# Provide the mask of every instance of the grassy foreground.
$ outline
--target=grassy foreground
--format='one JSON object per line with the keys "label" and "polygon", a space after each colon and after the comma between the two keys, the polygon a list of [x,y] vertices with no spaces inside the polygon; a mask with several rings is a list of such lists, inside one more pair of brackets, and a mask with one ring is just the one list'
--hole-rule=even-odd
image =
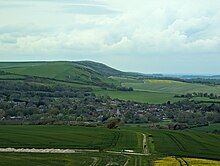
{"label": "grassy foreground", "polygon": [[14,166],[25,166],[23,165],[32,166],[71,166],[80,166],[95,165],[99,166],[106,165],[110,165],[113,163],[116,165],[122,165],[126,162],[127,158],[126,156],[120,155],[100,153],[86,153],[66,154],[37,154],[17,153],[0,153],[0,165],[3,166],[7,165]]}
{"label": "grassy foreground", "polygon": [[[78,151],[74,154],[39,154],[34,153],[30,154],[24,153],[0,153],[0,165],[57,165],[123,165],[127,162],[127,165],[149,165],[156,159],[167,156],[177,156],[180,158],[203,158],[207,159],[220,160],[220,135],[218,134],[207,133],[206,131],[211,131],[214,127],[212,126],[208,129],[197,130],[175,131],[168,130],[150,129],[139,127],[122,127],[118,129],[97,128],[70,126],[0,126],[0,147],[31,148],[52,148],[95,149],[100,150],[100,149],[104,150],[100,152],[92,152]],[[143,153],[143,133],[147,135],[147,142],[149,151],[151,155],[144,156],[131,154],[125,154],[121,153],[122,150],[132,150],[138,153]],[[120,152],[116,154],[106,151]]]}
{"label": "grassy foreground", "polygon": [[139,142],[141,141],[140,135],[132,131],[128,132],[122,131],[117,129],[113,130],[110,130],[106,128],[94,128],[70,126],[32,126],[30,125],[26,126],[22,126],[10,125],[8,126],[0,126],[0,147],[5,147],[5,148],[9,147],[18,148],[65,148],[72,149],[70,148],[77,149],[104,149],[115,150],[130,149],[135,151],[140,152],[142,148]]}

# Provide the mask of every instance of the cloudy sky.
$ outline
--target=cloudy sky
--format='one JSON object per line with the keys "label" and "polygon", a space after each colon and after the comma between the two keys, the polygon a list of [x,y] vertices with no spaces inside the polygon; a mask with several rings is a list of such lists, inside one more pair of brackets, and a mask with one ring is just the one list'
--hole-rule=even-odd
{"label": "cloudy sky", "polygon": [[102,62],[119,69],[126,71],[136,71],[146,73],[170,73],[193,74],[220,74],[220,4],[219,0],[126,0],[21,0],[0,0],[0,61],[51,60],[90,60]]}

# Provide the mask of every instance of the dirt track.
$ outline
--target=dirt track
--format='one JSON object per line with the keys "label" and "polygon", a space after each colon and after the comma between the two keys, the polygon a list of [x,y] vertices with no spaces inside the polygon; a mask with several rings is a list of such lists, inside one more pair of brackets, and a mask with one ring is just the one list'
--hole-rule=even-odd
{"label": "dirt track", "polygon": [[143,152],[144,154],[148,154],[149,152],[147,144],[147,139],[146,134],[142,133],[143,137]]}
{"label": "dirt track", "polygon": [[33,149],[35,148],[30,149],[20,148],[22,149],[8,148],[0,148],[0,152],[13,152],[28,153],[74,153],[77,151],[70,149]]}

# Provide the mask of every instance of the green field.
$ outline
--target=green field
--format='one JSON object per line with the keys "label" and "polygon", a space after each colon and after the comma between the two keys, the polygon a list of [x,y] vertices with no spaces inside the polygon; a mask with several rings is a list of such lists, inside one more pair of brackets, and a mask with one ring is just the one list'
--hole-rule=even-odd
{"label": "green field", "polygon": [[220,94],[220,86],[218,85],[207,85],[192,83],[188,83],[176,81],[166,80],[146,80],[139,83],[128,82],[124,82],[121,84],[127,87],[132,87],[135,89],[133,90],[142,91],[156,92],[163,93],[182,94],[197,92],[205,93],[209,93]]}
{"label": "green field", "polygon": [[[10,126],[0,126],[0,147],[30,148],[62,148],[85,149],[100,149],[117,151],[121,151],[124,149],[133,150],[136,152],[142,153],[142,142],[143,140],[142,133],[153,135],[147,139],[151,154],[163,156],[166,155],[190,157],[195,157],[215,159],[220,159],[219,152],[220,154],[220,135],[203,132],[195,130],[177,131],[152,129],[133,127],[123,127],[119,130],[112,130],[104,128],[97,128],[62,126]],[[219,128],[219,123],[205,130],[212,130],[214,127]]]}
{"label": "green field", "polygon": [[65,148],[96,149],[116,149],[114,150],[130,149],[139,152],[142,150],[139,142],[138,144],[139,135],[133,132],[126,132],[118,130],[111,130],[104,128],[90,128],[82,127],[60,126],[30,126],[32,125],[24,126],[12,126],[0,126],[0,147],[26,148]]}
{"label": "green field", "polygon": [[211,124],[207,126],[200,127],[196,127],[189,130],[195,131],[206,132],[213,132],[215,130],[220,130],[220,123],[215,123],[217,124]]}
{"label": "green field", "polygon": [[155,154],[159,153],[160,154],[175,156],[195,157],[204,158],[216,159],[220,160],[219,152],[220,154],[220,135],[214,134],[209,134],[200,132],[186,131],[181,131],[159,130],[148,130],[147,132],[153,135],[154,146],[153,150]]}
{"label": "green field", "polygon": [[175,98],[173,94],[165,93],[158,93],[143,91],[110,91],[104,90],[106,91],[96,91],[95,94],[100,95],[109,96],[113,98],[117,98],[123,100],[129,100],[133,101],[146,103],[157,104],[166,103],[167,101],[176,102],[184,99],[182,98]]}
{"label": "green field", "polygon": [[[119,130],[112,130],[104,128],[90,128],[82,127],[60,126],[0,126],[0,147],[33,148],[65,148],[88,149],[98,149],[102,148],[105,150],[118,151],[119,153],[123,149],[131,149],[142,154],[142,133],[153,136],[147,138],[149,150],[152,155],[148,156],[144,156],[108,153],[104,152],[77,152],[74,154],[63,154],[19,153],[0,153],[0,165],[37,165],[81,165],[95,165],[99,166],[108,164],[123,165],[127,162],[127,166],[138,165],[148,165],[158,158],[171,155],[174,156],[190,157],[215,159],[219,160],[220,146],[220,135],[212,134],[208,134],[204,132],[196,131],[179,131],[161,130],[133,127],[123,127]],[[219,124],[208,126],[210,128],[204,130],[210,130],[216,127],[218,128]]]}
{"label": "green field", "polygon": [[0,79],[23,79],[26,77],[22,76],[13,74],[6,74],[4,75],[0,75]]}
{"label": "green field", "polygon": [[85,153],[67,154],[43,154],[13,153],[0,153],[0,165],[3,166],[7,165],[14,166],[22,166],[26,165],[31,166],[80,166],[94,165],[99,166],[115,164],[119,165],[123,165],[126,161],[128,157],[118,154],[117,155],[108,153],[109,154],[103,153],[94,153],[89,152]]}

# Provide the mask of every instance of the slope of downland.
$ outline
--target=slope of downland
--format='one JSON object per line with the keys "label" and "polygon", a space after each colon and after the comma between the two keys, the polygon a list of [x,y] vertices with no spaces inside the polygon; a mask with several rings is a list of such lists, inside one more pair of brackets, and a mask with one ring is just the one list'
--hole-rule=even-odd
{"label": "slope of downland", "polygon": [[8,67],[6,63],[0,63],[0,70],[3,71],[16,75],[23,76],[32,76],[51,79],[62,81],[88,85],[107,86],[115,83],[115,81],[85,66],[79,65],[75,63],[69,62],[46,62],[30,63],[26,62],[28,63],[18,63],[20,64],[12,63],[8,63]]}

